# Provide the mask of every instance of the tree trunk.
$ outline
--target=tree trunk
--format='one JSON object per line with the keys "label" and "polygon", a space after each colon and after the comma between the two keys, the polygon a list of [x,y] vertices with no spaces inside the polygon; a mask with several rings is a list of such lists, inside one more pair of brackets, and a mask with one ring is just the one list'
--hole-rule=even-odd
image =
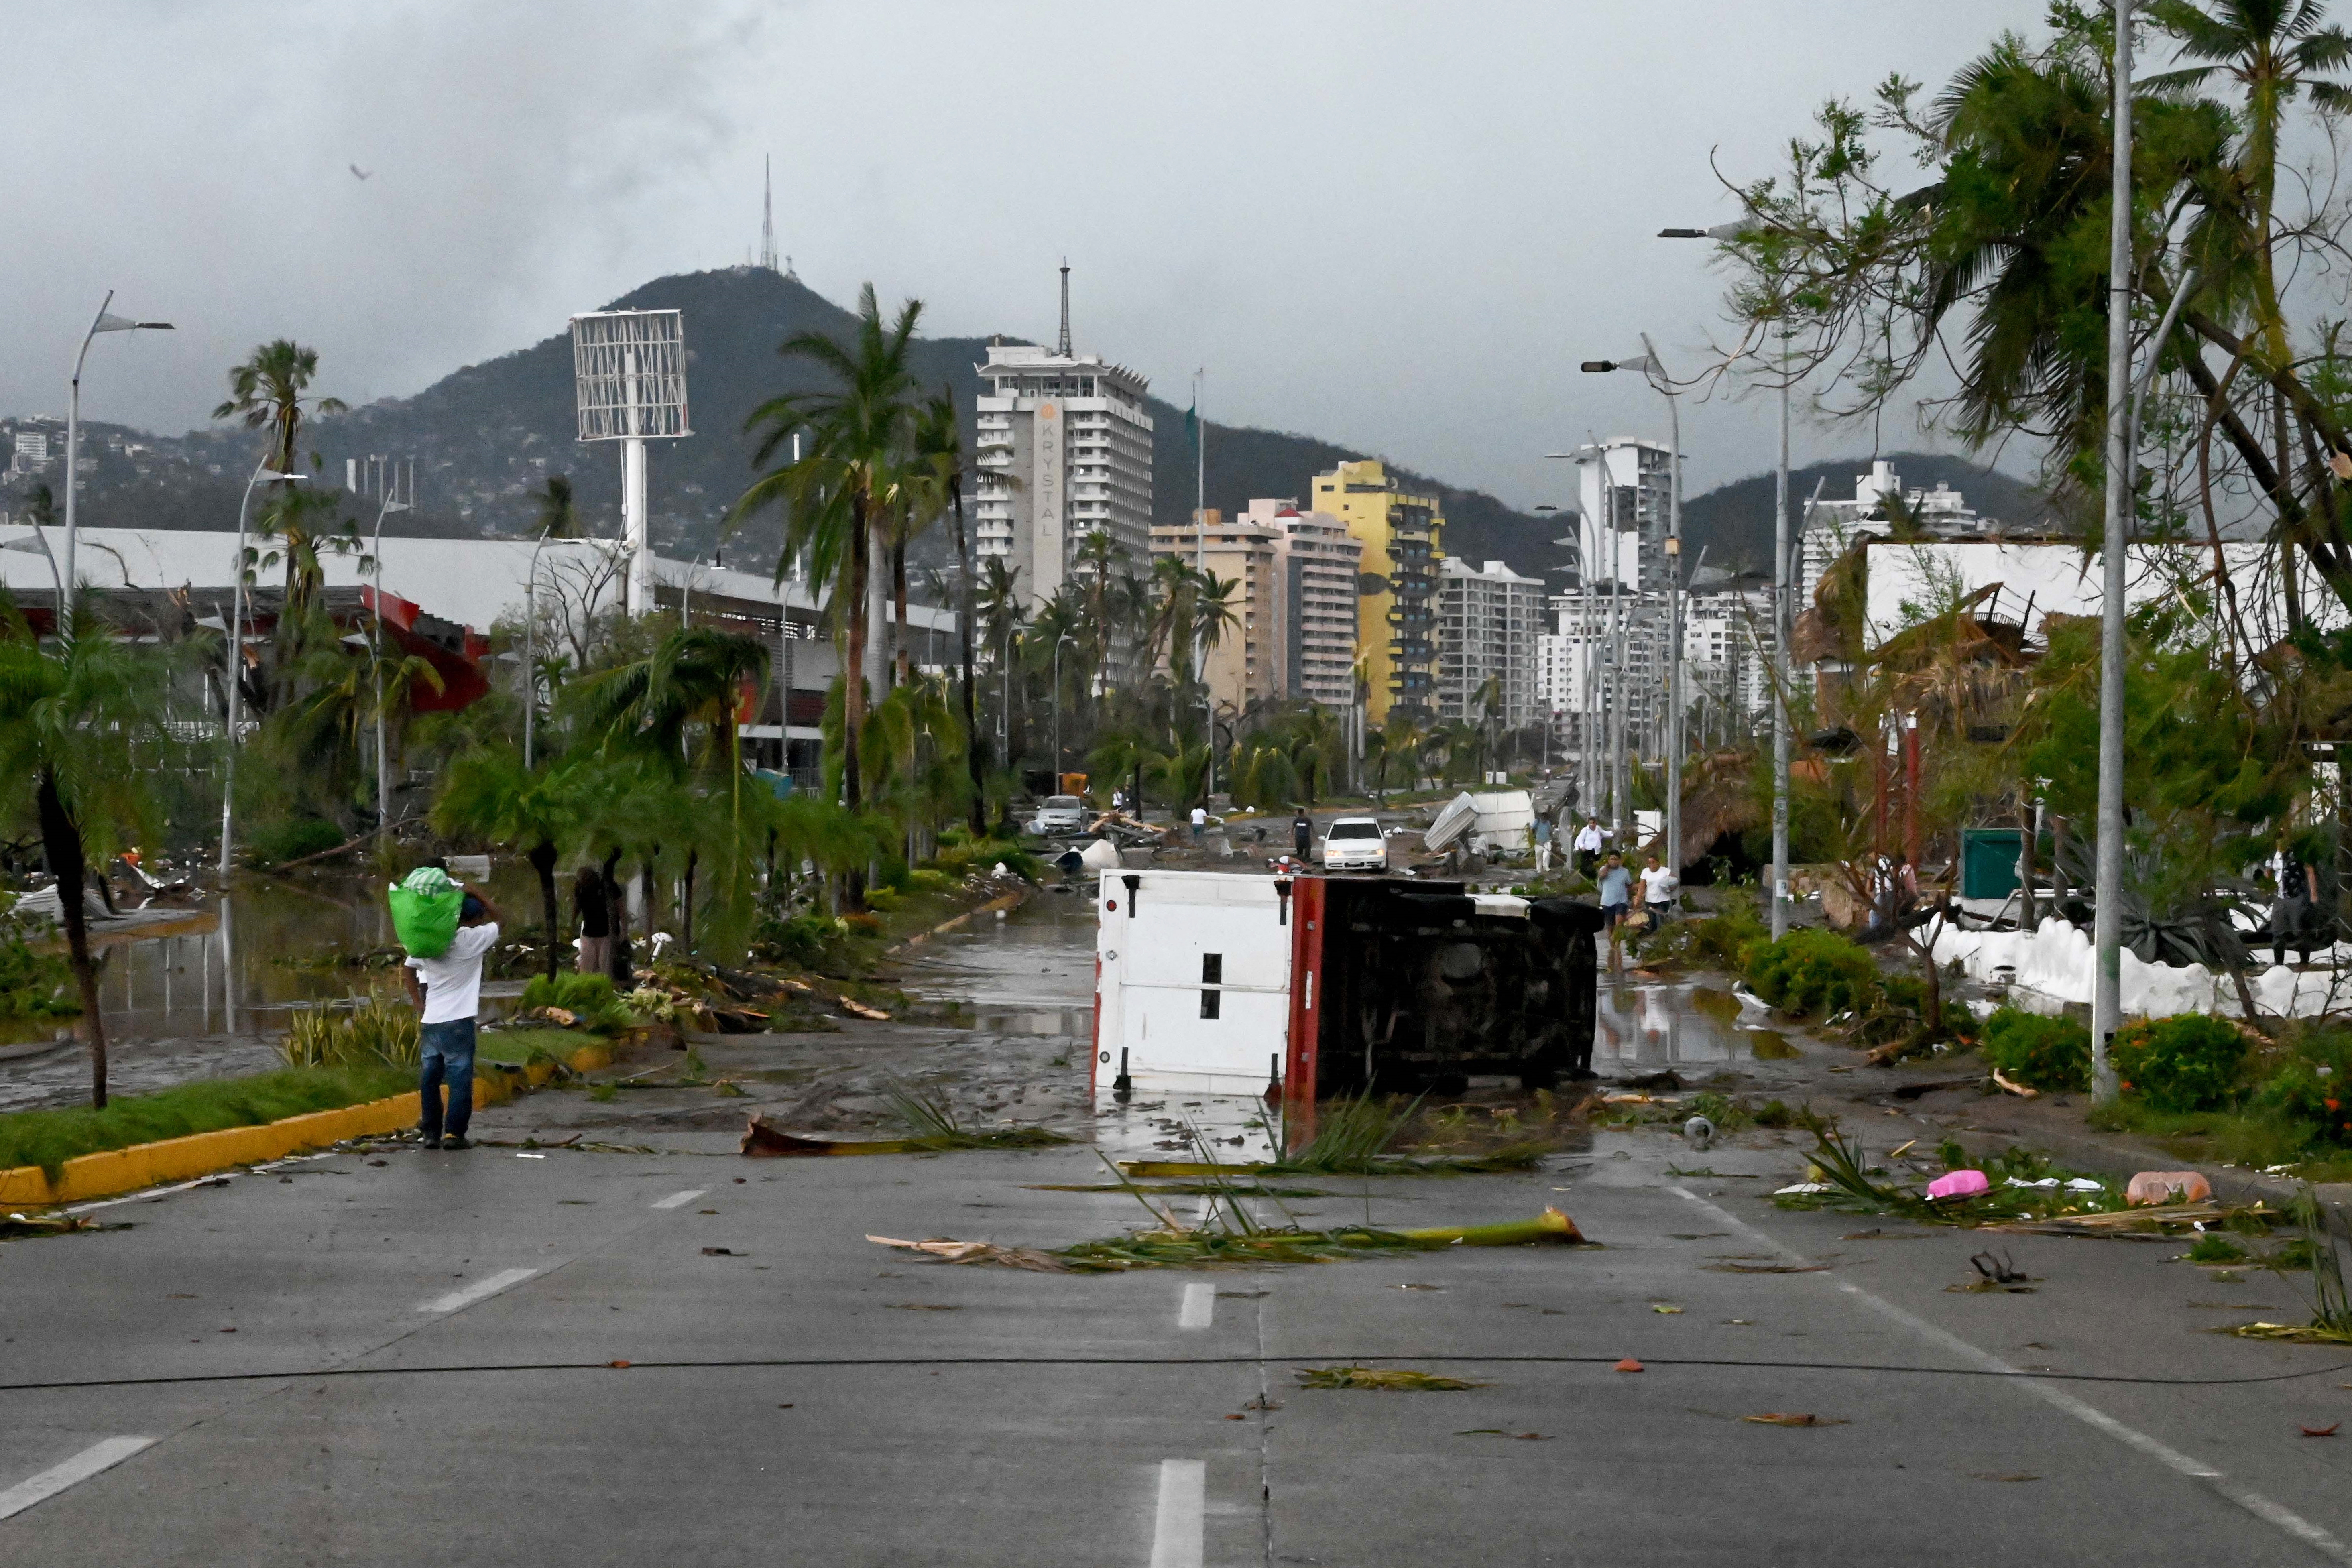
{"label": "tree trunk", "polygon": [[862,807],[859,749],[860,736],[866,711],[866,694],[864,677],[866,647],[869,547],[865,498],[859,497],[853,507],[848,589],[837,601],[837,611],[845,622],[843,773],[845,803],[853,813]]}
{"label": "tree trunk", "polygon": [[630,977],[622,971],[622,955],[628,951],[628,918],[623,888],[617,877],[617,868],[622,858],[621,850],[614,849],[604,860],[601,869],[609,918],[610,942],[607,973],[617,986],[625,986]]}
{"label": "tree trunk", "polygon": [[87,1026],[91,1072],[91,1106],[102,1110],[108,1103],[108,1052],[95,972],[90,957],[83,898],[86,882],[86,858],[80,827],[58,795],[54,773],[44,768],[37,787],[37,806],[46,858],[56,879],[69,958]]}
{"label": "tree trunk", "polygon": [[685,869],[681,942],[682,951],[688,953],[692,952],[694,937],[695,893],[699,850],[690,848]]}
{"label": "tree trunk", "polygon": [[542,901],[547,949],[547,974],[551,981],[558,972],[558,952],[560,945],[560,909],[554,872],[558,856],[556,846],[551,841],[541,839],[528,851],[526,858],[537,876]]}
{"label": "tree trunk", "polygon": [[975,840],[986,837],[984,786],[974,678],[973,616],[975,607],[972,559],[969,553],[960,473],[950,482],[956,549],[962,576],[959,620],[960,653],[962,679],[962,704],[971,796],[967,826]]}
{"label": "tree trunk", "polygon": [[906,542],[902,540],[893,541],[890,552],[894,618],[891,630],[893,658],[892,688],[908,684],[911,678],[911,657]]}

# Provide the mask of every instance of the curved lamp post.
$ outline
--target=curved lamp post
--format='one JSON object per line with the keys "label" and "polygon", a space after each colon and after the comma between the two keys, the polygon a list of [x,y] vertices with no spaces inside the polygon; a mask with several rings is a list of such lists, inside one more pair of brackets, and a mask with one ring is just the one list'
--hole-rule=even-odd
{"label": "curved lamp post", "polygon": [[372,631],[372,658],[375,687],[374,720],[380,847],[388,845],[389,815],[386,736],[384,724],[382,650],[383,625],[382,529],[387,513],[412,510],[409,502],[394,500],[386,490],[374,528],[372,548],[374,581],[374,615]]}
{"label": "curved lamp post", "polygon": [[110,289],[79,347],[69,383],[68,424],[66,461],[65,543],[60,588],[60,621],[69,620],[78,588],[76,571],[78,531],[76,496],[79,452],[79,400],[80,382],[87,354],[94,337],[101,332],[175,330],[171,322],[132,321],[108,313],[114,291]]}

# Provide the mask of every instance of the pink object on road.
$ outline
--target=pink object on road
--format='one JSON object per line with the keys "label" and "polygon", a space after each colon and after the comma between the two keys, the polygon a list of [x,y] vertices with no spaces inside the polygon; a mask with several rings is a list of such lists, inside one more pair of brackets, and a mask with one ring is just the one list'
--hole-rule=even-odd
{"label": "pink object on road", "polygon": [[2126,1193],[2126,1205],[2131,1206],[2161,1205],[2174,1202],[2197,1203],[2210,1200],[2213,1194],[2206,1176],[2197,1172],[2142,1172],[2130,1178]]}
{"label": "pink object on road", "polygon": [[1931,1182],[1927,1190],[1928,1197],[1932,1200],[1971,1196],[1987,1192],[1990,1187],[1989,1178],[1980,1171],[1970,1169],[1949,1172]]}

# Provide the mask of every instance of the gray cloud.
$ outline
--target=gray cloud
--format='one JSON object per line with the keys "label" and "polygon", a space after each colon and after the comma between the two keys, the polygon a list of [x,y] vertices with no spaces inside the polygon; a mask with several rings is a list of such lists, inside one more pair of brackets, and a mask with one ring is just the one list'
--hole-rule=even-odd
{"label": "gray cloud", "polygon": [[[94,3],[13,15],[9,52],[45,68],[14,74],[0,121],[11,156],[0,269],[15,285],[0,326],[0,408],[60,412],[73,342],[108,286],[134,311],[179,321],[175,339],[104,342],[85,385],[89,415],[173,430],[203,421],[227,364],[260,338],[289,332],[320,349],[329,389],[352,397],[395,395],[559,329],[564,319],[661,273],[740,262],[757,236],[760,156],[776,154],[780,239],[810,285],[846,301],[861,281],[928,300],[936,331],[1050,332],[1055,263],[1071,258],[1080,342],[1142,369],[1174,395],[1205,364],[1213,418],[1310,430],[1532,503],[1555,489],[1541,453],[1595,430],[1664,433],[1657,401],[1627,378],[1579,377],[1579,359],[1630,352],[1647,328],[1671,360],[1696,365],[1720,310],[1703,248],[1650,239],[1661,225],[1719,221],[1730,212],[1708,158],[1739,178],[1768,172],[1822,97],[1861,94],[1891,69],[1938,81],[2004,26],[2032,26],[2041,1],[1430,5],[725,4],[647,5],[608,0],[414,0],[403,5]],[[1770,414],[1760,404],[1711,403],[1685,418],[1695,486],[1756,470],[1770,459]],[[1853,449],[1868,433],[1806,433],[1799,452]]]}

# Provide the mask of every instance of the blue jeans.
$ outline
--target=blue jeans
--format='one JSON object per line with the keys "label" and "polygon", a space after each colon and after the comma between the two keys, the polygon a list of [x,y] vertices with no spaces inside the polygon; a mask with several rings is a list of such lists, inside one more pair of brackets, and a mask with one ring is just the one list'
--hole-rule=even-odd
{"label": "blue jeans", "polygon": [[421,1028],[420,1134],[427,1144],[436,1142],[445,1130],[441,1090],[446,1080],[448,1092],[446,1129],[448,1135],[463,1139],[471,1118],[477,1021],[467,1018],[426,1025]]}

